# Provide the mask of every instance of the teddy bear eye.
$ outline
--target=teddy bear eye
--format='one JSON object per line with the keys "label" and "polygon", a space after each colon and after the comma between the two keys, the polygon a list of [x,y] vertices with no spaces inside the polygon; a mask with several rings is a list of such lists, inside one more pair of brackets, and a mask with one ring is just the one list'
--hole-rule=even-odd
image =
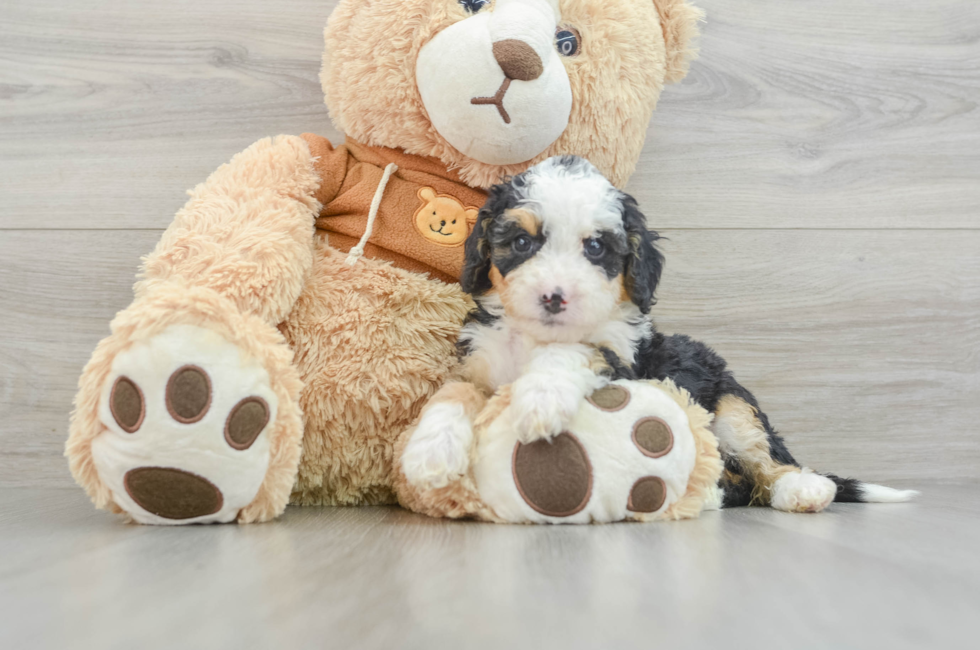
{"label": "teddy bear eye", "polygon": [[458,0],[459,4],[462,5],[467,12],[474,14],[478,13],[484,7],[489,4],[490,0]]}
{"label": "teddy bear eye", "polygon": [[581,37],[578,31],[571,27],[559,27],[556,33],[556,47],[560,54],[564,56],[569,57],[576,55],[579,51],[580,47]]}

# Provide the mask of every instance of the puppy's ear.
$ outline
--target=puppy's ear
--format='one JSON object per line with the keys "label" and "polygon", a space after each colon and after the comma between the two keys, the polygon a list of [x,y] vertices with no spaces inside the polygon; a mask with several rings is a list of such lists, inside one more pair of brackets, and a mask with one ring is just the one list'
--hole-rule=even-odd
{"label": "puppy's ear", "polygon": [[465,257],[460,279],[461,288],[467,293],[473,295],[481,295],[493,287],[489,277],[491,266],[490,251],[490,244],[488,240],[488,229],[493,219],[493,214],[485,208],[479,211],[476,222],[465,243]]}
{"label": "puppy's ear", "polygon": [[513,189],[508,181],[492,187],[485,203],[476,216],[476,222],[465,243],[465,258],[460,280],[461,288],[469,294],[478,296],[488,291],[492,286],[489,275],[491,267],[491,245],[489,239],[490,229],[496,217],[504,212],[513,201]]}
{"label": "puppy's ear", "polygon": [[645,216],[640,212],[635,199],[631,196],[623,194],[621,200],[623,222],[627,237],[628,252],[624,270],[624,286],[631,300],[645,315],[655,302],[655,292],[663,270],[665,258],[655,244],[661,237],[655,232],[647,229]]}

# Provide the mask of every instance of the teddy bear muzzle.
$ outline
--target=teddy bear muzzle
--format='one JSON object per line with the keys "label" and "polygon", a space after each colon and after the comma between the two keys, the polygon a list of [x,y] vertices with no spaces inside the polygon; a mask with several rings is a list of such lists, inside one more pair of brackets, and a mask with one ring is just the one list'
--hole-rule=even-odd
{"label": "teddy bear muzzle", "polygon": [[485,164],[506,165],[528,161],[545,151],[565,131],[571,114],[572,94],[569,76],[554,43],[558,19],[552,6],[544,0],[506,0],[455,23],[438,33],[421,48],[416,64],[416,81],[423,104],[437,132],[463,154]]}

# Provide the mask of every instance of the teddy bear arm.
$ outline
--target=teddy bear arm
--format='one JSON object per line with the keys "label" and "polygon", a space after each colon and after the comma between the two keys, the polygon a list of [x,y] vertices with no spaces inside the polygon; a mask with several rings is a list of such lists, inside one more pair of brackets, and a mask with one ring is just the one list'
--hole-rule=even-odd
{"label": "teddy bear arm", "polygon": [[143,523],[190,523],[206,521],[263,521],[282,513],[295,478],[303,429],[298,400],[301,383],[289,348],[276,326],[285,319],[299,297],[312,269],[314,219],[320,207],[315,195],[321,183],[308,143],[296,136],[263,139],[236,156],[196,188],[145,262],[134,302],[114,318],[111,335],[99,344],[81,377],[66,450],[72,473],[98,506],[126,512]]}
{"label": "teddy bear arm", "polygon": [[141,282],[136,285],[136,298],[153,292],[154,287],[163,283],[173,283],[210,289],[233,301],[242,312],[256,315],[272,326],[282,322],[301,293],[312,267],[314,223],[320,208],[318,194],[322,184],[315,158],[307,141],[297,136],[279,136],[258,141],[220,167],[204,182],[189,192],[190,199],[177,214],[152,253],[145,258]]}

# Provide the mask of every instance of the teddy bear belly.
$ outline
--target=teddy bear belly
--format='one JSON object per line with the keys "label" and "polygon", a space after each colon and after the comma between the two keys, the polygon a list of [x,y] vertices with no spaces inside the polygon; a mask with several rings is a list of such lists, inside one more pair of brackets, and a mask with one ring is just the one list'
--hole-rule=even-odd
{"label": "teddy bear belly", "polygon": [[507,407],[484,431],[479,430],[473,475],[482,501],[501,519],[516,523],[585,523],[656,519],[684,495],[696,458],[695,442],[687,416],[681,407],[657,387],[644,382],[616,382],[604,394],[584,403],[566,431],[551,440],[520,444]]}
{"label": "teddy bear belly", "polygon": [[428,398],[445,382],[456,365],[455,342],[469,303],[459,287],[400,269],[382,261],[362,257],[353,267],[345,264],[345,255],[328,246],[325,232],[317,233],[313,271],[290,316],[279,327],[292,348],[304,386],[300,401],[304,416],[303,452],[291,503],[306,505],[343,505],[396,503],[392,487],[392,448],[399,434],[412,422]]}

